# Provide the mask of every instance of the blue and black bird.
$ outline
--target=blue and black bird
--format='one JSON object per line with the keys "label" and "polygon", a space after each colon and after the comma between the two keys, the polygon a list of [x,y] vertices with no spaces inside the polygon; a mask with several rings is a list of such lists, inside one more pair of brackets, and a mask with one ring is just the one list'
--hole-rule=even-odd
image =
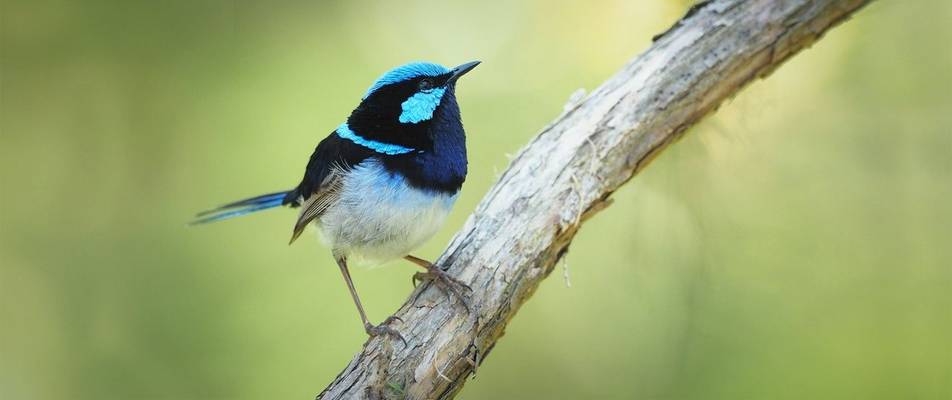
{"label": "blue and black bird", "polygon": [[267,194],[231,203],[199,214],[194,223],[209,223],[282,206],[300,208],[291,238],[292,244],[309,224],[315,223],[338,265],[355,303],[366,331],[369,335],[390,334],[402,339],[397,331],[389,327],[390,319],[376,326],[369,322],[348,270],[348,260],[357,258],[374,262],[381,262],[401,257],[427,269],[413,278],[434,280],[459,298],[468,307],[463,291],[470,289],[433,264],[409,254],[439,230],[456,199],[467,173],[465,135],[455,91],[457,80],[478,65],[478,60],[451,69],[434,63],[419,62],[403,65],[386,72],[372,84],[345,122],[319,143],[310,158],[301,182],[291,190]]}

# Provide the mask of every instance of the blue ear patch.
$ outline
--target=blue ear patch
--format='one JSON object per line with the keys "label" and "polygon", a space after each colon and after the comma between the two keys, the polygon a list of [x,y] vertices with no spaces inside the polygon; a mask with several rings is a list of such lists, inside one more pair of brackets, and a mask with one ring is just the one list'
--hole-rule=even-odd
{"label": "blue ear patch", "polygon": [[401,104],[402,110],[399,120],[402,123],[416,123],[431,119],[445,92],[445,88],[436,88],[417,92]]}
{"label": "blue ear patch", "polygon": [[364,99],[380,88],[386,85],[396,83],[421,76],[439,76],[451,71],[447,68],[438,64],[424,62],[414,62],[397,67],[385,73],[368,89],[364,96]]}
{"label": "blue ear patch", "polygon": [[364,138],[358,135],[350,129],[347,123],[344,123],[337,128],[336,132],[339,137],[349,140],[356,144],[366,147],[378,153],[390,155],[406,154],[414,151],[414,149],[394,144],[390,144]]}

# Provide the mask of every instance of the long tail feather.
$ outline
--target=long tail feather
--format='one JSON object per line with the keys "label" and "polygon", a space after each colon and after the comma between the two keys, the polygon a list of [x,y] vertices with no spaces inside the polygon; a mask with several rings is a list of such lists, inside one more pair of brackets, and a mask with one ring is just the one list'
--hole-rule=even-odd
{"label": "long tail feather", "polygon": [[191,221],[189,225],[195,225],[215,222],[248,214],[276,207],[281,206],[288,191],[262,195],[242,200],[226,204],[216,208],[198,213],[195,220]]}

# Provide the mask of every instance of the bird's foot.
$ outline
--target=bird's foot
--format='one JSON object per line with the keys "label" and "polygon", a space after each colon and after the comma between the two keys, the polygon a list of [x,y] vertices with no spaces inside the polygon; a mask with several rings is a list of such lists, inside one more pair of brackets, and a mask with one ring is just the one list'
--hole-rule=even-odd
{"label": "bird's foot", "polygon": [[404,322],[398,317],[394,316],[390,316],[380,324],[375,326],[369,323],[365,323],[365,331],[369,336],[374,337],[381,335],[387,335],[400,340],[406,347],[407,343],[400,333],[396,329],[392,328],[388,325],[395,321]]}
{"label": "bird's foot", "polygon": [[419,282],[431,280],[435,282],[443,291],[456,297],[462,304],[468,312],[472,311],[471,301],[469,295],[473,290],[465,283],[451,276],[445,271],[434,264],[428,264],[426,272],[418,272],[413,275],[413,282],[415,287]]}

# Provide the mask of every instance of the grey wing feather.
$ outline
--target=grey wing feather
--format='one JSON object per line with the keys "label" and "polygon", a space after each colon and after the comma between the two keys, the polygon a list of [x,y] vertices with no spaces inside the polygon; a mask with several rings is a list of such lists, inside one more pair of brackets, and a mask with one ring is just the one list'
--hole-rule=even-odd
{"label": "grey wing feather", "polygon": [[289,244],[293,243],[301,234],[309,223],[318,218],[325,213],[327,209],[339,200],[343,182],[344,174],[342,169],[338,167],[331,170],[325,178],[315,193],[302,201],[300,214],[295,224],[292,236],[290,240]]}

